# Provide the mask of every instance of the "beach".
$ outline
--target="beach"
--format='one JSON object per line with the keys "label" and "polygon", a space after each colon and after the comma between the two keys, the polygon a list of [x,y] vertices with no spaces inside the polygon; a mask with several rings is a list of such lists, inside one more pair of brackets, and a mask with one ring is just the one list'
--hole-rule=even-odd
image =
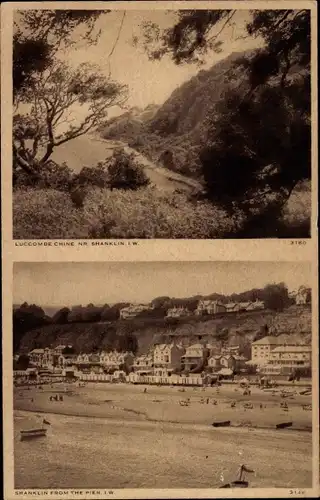
{"label": "beach", "polygon": [[[256,472],[247,476],[251,487],[312,487],[312,457],[311,412],[302,409],[302,404],[311,404],[311,397],[298,395],[287,401],[288,413],[280,408],[281,396],[255,389],[248,398],[233,386],[202,389],[189,387],[183,392],[176,387],[147,387],[124,384],[93,384],[79,387],[75,384],[58,384],[41,388],[16,388],[14,397],[15,419],[14,455],[15,459],[15,488],[24,488],[215,488],[225,482],[233,479],[240,464],[244,463]],[[41,426],[44,418],[49,422],[47,436],[38,440],[20,442],[20,430]],[[223,419],[231,421],[231,427],[213,429],[212,422]],[[291,420],[293,424],[291,428],[276,431],[275,424]],[[190,407],[180,406],[179,400],[190,398]],[[63,395],[63,401],[49,401],[50,396]],[[254,408],[246,411],[242,406],[249,400]],[[236,401],[235,409],[230,407],[231,401]]]}

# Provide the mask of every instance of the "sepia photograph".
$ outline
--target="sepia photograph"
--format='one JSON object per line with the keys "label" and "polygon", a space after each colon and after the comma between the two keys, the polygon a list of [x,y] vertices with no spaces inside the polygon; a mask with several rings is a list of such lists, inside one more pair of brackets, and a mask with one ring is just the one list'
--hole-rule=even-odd
{"label": "sepia photograph", "polygon": [[68,489],[263,488],[312,488],[312,402],[312,366],[311,267],[307,262],[214,262],[15,262],[13,268],[13,357],[14,489]]}
{"label": "sepia photograph", "polygon": [[83,9],[24,9],[22,4],[13,11],[12,60],[12,129],[13,239],[184,239],[311,238],[311,102],[311,25],[314,3],[303,2],[304,9],[278,9],[285,3],[270,4],[270,9],[242,8],[211,9],[174,8],[174,1],[169,10],[158,1],[157,8],[122,7],[118,1],[105,10]]}

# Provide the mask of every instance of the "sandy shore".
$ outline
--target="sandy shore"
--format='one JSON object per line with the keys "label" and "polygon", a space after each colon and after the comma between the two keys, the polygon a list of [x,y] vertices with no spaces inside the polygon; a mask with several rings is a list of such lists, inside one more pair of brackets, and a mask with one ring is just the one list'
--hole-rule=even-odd
{"label": "sandy shore", "polygon": [[[176,387],[165,387],[149,386],[144,393],[145,387],[126,384],[88,384],[84,387],[79,387],[75,384],[60,384],[53,386],[45,386],[41,389],[33,387],[29,389],[16,387],[14,397],[14,409],[40,413],[87,417],[114,419],[187,424],[211,425],[214,421],[230,420],[233,427],[249,427],[265,429],[274,429],[278,423],[292,421],[292,430],[311,431],[312,421],[312,412],[304,410],[302,406],[311,404],[311,397],[297,394],[286,400],[288,407],[288,411],[284,411],[279,405],[284,401],[278,393],[274,395],[270,392],[266,392],[254,387],[250,396],[243,396],[243,391],[233,386],[223,386],[218,390],[214,388],[208,388],[204,391],[199,388],[185,388],[184,393]],[[49,401],[50,395],[63,394],[63,401]],[[190,406],[180,406],[179,401],[190,398]],[[244,408],[245,403],[252,403],[253,409]],[[234,408],[230,407],[232,401],[236,403]]]}

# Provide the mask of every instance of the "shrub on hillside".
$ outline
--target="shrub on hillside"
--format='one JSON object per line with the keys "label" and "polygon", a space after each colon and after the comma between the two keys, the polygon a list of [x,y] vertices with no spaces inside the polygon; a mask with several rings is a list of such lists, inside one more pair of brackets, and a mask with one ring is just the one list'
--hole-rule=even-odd
{"label": "shrub on hillside", "polygon": [[106,163],[99,162],[96,166],[92,167],[83,167],[77,176],[75,176],[74,185],[80,185],[95,186],[103,188],[103,187],[107,187],[108,183],[108,173]]}
{"label": "shrub on hillside", "polygon": [[136,162],[133,154],[126,153],[122,147],[115,149],[112,157],[108,162],[108,176],[109,186],[113,189],[135,190],[147,186],[150,182],[144,171],[143,167]]}
{"label": "shrub on hillside", "polygon": [[207,202],[190,202],[184,194],[166,195],[158,196],[156,191],[152,188],[134,191],[130,190],[113,190],[93,188],[88,190],[82,210],[75,208],[68,194],[52,190],[17,190],[13,197],[13,210],[14,238],[19,239],[108,238],[195,238],[199,239],[214,238],[222,238],[231,234],[235,234],[239,226],[239,221],[226,215],[222,210],[217,209]]}
{"label": "shrub on hillside", "polygon": [[228,217],[222,210],[218,210],[209,203],[205,202],[192,203],[182,194],[156,196],[153,188],[136,191],[118,191],[110,192],[106,190],[92,190],[87,197],[84,206],[84,214],[90,227],[90,237],[95,238],[193,238],[199,239],[223,237],[237,230],[238,222],[235,218]]}
{"label": "shrub on hillside", "polygon": [[13,166],[13,185],[14,189],[26,187],[31,187],[41,189],[53,189],[61,191],[68,191],[72,182],[73,182],[74,174],[72,170],[64,163],[60,165],[50,159],[41,169],[39,173],[39,177],[34,177],[17,167]]}
{"label": "shrub on hillside", "polygon": [[81,212],[75,209],[72,203],[70,196],[66,193],[51,189],[30,189],[26,190],[18,189],[13,194],[13,237],[16,239],[42,239],[85,238],[88,236],[88,229],[84,220]]}

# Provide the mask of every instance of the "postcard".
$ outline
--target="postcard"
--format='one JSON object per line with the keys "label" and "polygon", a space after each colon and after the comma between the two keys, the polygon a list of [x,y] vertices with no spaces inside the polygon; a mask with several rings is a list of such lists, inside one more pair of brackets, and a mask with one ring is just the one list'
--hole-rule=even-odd
{"label": "postcard", "polygon": [[3,333],[4,499],[23,498],[80,499],[95,498],[278,498],[319,496],[319,366],[317,220],[317,4],[312,1],[239,1],[211,2],[7,2],[1,8],[1,77]]}

